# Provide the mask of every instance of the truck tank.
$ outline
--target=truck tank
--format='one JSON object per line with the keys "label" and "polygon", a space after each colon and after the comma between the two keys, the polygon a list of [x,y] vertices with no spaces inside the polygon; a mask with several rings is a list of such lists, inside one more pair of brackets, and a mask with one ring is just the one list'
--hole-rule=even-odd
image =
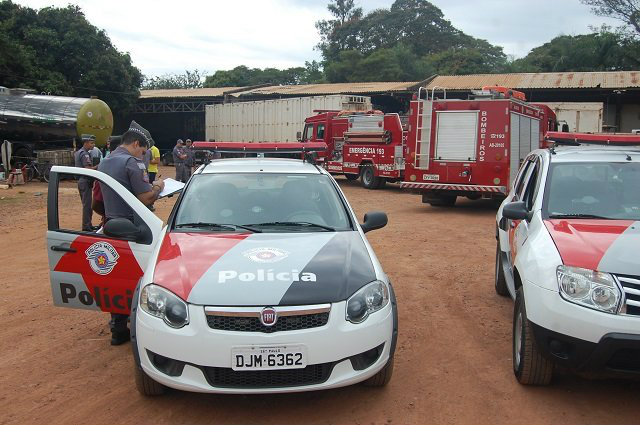
{"label": "truck tank", "polygon": [[44,143],[49,142],[70,140],[74,138],[79,139],[82,134],[93,134],[96,138],[96,145],[102,147],[112,133],[113,127],[113,115],[108,105],[104,102],[96,98],[82,98],[14,93],[9,93],[0,93],[0,138],[18,142]]}

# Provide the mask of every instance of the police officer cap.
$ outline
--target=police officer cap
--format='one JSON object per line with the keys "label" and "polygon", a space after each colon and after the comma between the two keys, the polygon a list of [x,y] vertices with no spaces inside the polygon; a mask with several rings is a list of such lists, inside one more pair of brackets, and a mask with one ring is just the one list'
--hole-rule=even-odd
{"label": "police officer cap", "polygon": [[95,136],[91,134],[82,134],[81,137],[82,142],[95,141]]}
{"label": "police officer cap", "polygon": [[153,140],[150,133],[144,128],[134,121],[132,121],[128,130],[130,132],[134,132],[141,135],[150,147]]}

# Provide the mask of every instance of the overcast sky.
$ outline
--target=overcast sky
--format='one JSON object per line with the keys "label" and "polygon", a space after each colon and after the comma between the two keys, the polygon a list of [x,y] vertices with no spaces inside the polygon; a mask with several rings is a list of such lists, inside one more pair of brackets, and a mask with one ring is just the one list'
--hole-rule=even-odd
{"label": "overcast sky", "polygon": [[[314,24],[318,19],[331,19],[326,7],[328,0],[154,0],[13,0],[17,3],[34,8],[50,6],[63,7],[70,3],[78,3],[92,24],[106,31],[117,48],[131,54],[133,62],[147,76],[197,69],[210,73],[243,65],[262,68],[269,67],[285,68],[304,65],[305,60],[320,60],[320,53],[313,48],[320,40]],[[618,26],[620,22],[595,16],[577,0],[431,0],[457,28],[474,37],[485,39],[504,48],[505,53],[521,57],[526,55],[529,50],[561,34],[572,35],[587,33],[590,25],[599,27],[602,23]],[[388,8],[394,0],[355,0],[367,12],[377,8]]]}

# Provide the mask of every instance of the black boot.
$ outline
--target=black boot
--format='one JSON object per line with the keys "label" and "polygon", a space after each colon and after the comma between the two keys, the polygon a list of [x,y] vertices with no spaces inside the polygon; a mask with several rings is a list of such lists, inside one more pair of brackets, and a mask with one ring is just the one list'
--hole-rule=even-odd
{"label": "black boot", "polygon": [[120,345],[125,343],[129,341],[130,339],[130,331],[127,329],[126,331],[116,332],[112,332],[111,345],[114,346]]}

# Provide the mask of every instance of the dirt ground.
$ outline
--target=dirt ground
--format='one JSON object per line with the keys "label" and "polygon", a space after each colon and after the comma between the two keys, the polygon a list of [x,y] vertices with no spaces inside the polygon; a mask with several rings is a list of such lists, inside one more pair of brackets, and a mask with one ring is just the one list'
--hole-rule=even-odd
{"label": "dirt ground", "polygon": [[[495,203],[462,201],[454,208],[437,209],[421,203],[419,197],[401,191],[395,184],[378,191],[370,191],[339,177],[339,182],[359,217],[369,210],[385,210],[390,218],[388,226],[367,235],[393,284],[398,298],[400,331],[393,379],[385,389],[355,386],[329,391],[263,396],[207,395],[173,391],[161,398],[143,398],[134,387],[131,345],[111,347],[107,314],[52,306],[45,243],[46,221],[46,184],[34,183],[0,192],[0,379],[0,424],[47,423],[129,423],[184,424],[203,423],[236,424],[492,424],[569,424],[637,423],[640,403],[639,383],[615,380],[592,380],[562,373],[549,388],[523,387],[515,381],[511,368],[512,301],[495,295],[493,287]],[[63,193],[70,200],[61,207],[61,215],[80,221],[73,183]],[[176,198],[158,201],[156,213],[165,220]]]}

